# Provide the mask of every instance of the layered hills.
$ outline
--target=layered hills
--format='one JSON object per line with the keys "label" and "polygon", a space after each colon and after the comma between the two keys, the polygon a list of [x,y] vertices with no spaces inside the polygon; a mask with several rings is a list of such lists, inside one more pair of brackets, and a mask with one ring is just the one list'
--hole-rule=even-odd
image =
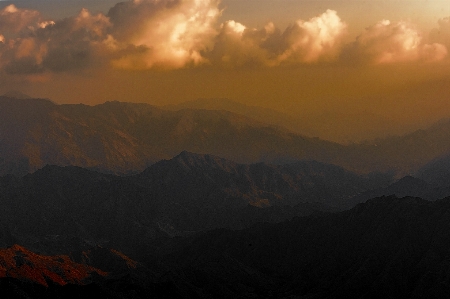
{"label": "layered hills", "polygon": [[0,289],[8,298],[84,298],[90,296],[108,298],[445,298],[450,290],[448,276],[450,195],[449,148],[450,124],[444,121],[428,129],[401,136],[348,145],[306,137],[264,118],[262,109],[254,119],[245,111],[216,110],[203,107],[160,108],[145,104],[110,102],[95,106],[77,105],[58,105],[46,99],[34,99],[15,93],[0,98],[0,247]]}
{"label": "layered hills", "polygon": [[117,176],[73,166],[47,166],[23,177],[7,176],[0,178],[0,218],[4,226],[5,245],[18,242],[31,249],[49,253],[58,253],[57,248],[64,252],[64,246],[51,241],[50,236],[57,236],[61,240],[69,240],[73,237],[96,244],[112,246],[128,254],[136,254],[142,250],[147,250],[155,239],[188,235],[196,232],[219,228],[243,229],[259,222],[278,222],[323,211],[335,211],[349,206],[350,199],[364,192],[385,186],[390,182],[389,177],[381,176],[362,176],[347,171],[340,167],[312,161],[299,162],[283,165],[263,164],[239,164],[216,156],[195,154],[184,151],[171,160],[163,160],[154,164],[141,173],[130,176]]}
{"label": "layered hills", "polygon": [[241,163],[267,162],[277,164],[303,160],[312,160],[337,165],[358,173],[387,172],[398,177],[414,173],[432,161],[449,155],[450,149],[447,142],[450,132],[449,122],[442,122],[430,128],[402,136],[376,140],[372,142],[346,145],[304,136],[272,123],[268,117],[266,124],[261,117],[256,120],[240,114],[223,110],[186,109],[176,110],[166,110],[146,104],[110,102],[95,106],[77,105],[58,105],[46,99],[14,98],[1,96],[0,104],[0,174],[10,174],[23,175],[37,170],[46,165],[77,166],[109,173],[124,175],[138,173],[159,160],[172,158],[184,150],[204,154],[211,154]]}
{"label": "layered hills", "polygon": [[448,255],[450,202],[449,198],[433,202],[412,198],[381,197],[371,200],[348,211],[332,214],[324,214],[298,218],[279,224],[260,224],[241,231],[216,230],[197,238],[190,244],[167,256],[168,261],[176,265],[178,270],[210,292],[216,298],[229,298],[235,296],[262,298],[444,298],[448,295]]}
{"label": "layered hills", "polygon": [[188,110],[166,111],[147,104],[108,102],[98,106],[74,105],[57,105],[45,99],[19,99],[0,96],[0,153],[2,174],[12,173],[21,175],[37,170],[47,164],[65,166],[70,165],[96,169],[117,174],[126,174],[140,172],[148,166],[164,158],[171,158],[184,150],[202,153],[214,154],[240,162],[253,162],[267,160],[313,158],[324,161],[339,145],[329,142],[307,138],[261,123],[240,115],[225,111]]}
{"label": "layered hills", "polygon": [[[390,196],[372,199],[349,210],[335,213],[318,213],[278,223],[257,223],[252,226],[241,230],[219,229],[179,238],[173,238],[161,246],[162,250],[136,255],[144,264],[136,262],[113,250],[95,247],[80,254],[73,252],[64,256],[42,256],[17,245],[0,251],[0,259],[5,259],[12,277],[0,278],[2,292],[12,298],[60,298],[65,295],[77,298],[94,294],[108,298],[147,298],[151,296],[158,298],[290,298],[302,297],[323,298],[446,298],[448,294],[448,255],[450,202],[449,198],[431,202],[419,198]],[[101,274],[87,277],[91,282],[70,280],[72,276],[86,273],[79,269],[88,269]],[[33,275],[33,271],[46,276]],[[65,280],[58,281],[63,275]]]}
{"label": "layered hills", "polygon": [[395,120],[380,116],[366,111],[362,111],[358,113],[350,113],[326,111],[319,113],[305,113],[299,116],[295,116],[268,108],[247,105],[225,98],[203,98],[172,105],[161,106],[162,108],[170,110],[193,109],[216,110],[223,110],[232,112],[246,116],[262,122],[281,127],[288,128],[296,133],[310,137],[315,137],[340,143],[349,143],[380,138],[390,135],[400,135],[414,131],[415,126],[409,125],[403,125]]}

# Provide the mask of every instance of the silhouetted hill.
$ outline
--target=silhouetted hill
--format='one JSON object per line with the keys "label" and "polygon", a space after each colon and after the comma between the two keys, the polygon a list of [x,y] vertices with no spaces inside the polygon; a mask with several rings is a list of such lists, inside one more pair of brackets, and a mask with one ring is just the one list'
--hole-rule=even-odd
{"label": "silhouetted hill", "polygon": [[4,97],[20,99],[29,99],[33,98],[28,95],[16,90],[12,90],[2,95]]}
{"label": "silhouetted hill", "polygon": [[240,164],[215,156],[183,152],[171,160],[163,160],[151,166],[140,174],[124,177],[101,173],[74,166],[47,166],[21,178],[6,176],[0,179],[0,199],[2,206],[0,217],[5,225],[4,236],[9,243],[18,242],[28,248],[49,254],[64,252],[71,246],[82,250],[88,244],[99,244],[118,249],[131,256],[152,247],[153,240],[185,235],[216,228],[242,229],[259,222],[281,222],[297,216],[305,216],[321,211],[333,211],[350,206],[351,198],[365,191],[384,186],[390,181],[388,177],[369,177],[356,175],[339,167],[312,161],[304,161],[285,165],[255,164]]}
{"label": "silhouetted hill", "polygon": [[249,204],[260,207],[278,205],[294,205],[299,203],[314,202],[337,207],[346,205],[346,199],[370,189],[385,185],[389,182],[389,176],[361,176],[347,171],[340,167],[313,161],[304,161],[281,165],[259,163],[253,164],[239,164],[216,156],[195,154],[184,151],[182,153],[170,160],[161,161],[151,166],[137,177],[143,185],[159,186],[161,194],[156,197],[180,198],[179,204],[189,205],[193,204],[200,205],[202,209],[207,209],[208,205],[213,205],[215,210],[219,207],[241,207]]}
{"label": "silhouetted hill", "polygon": [[450,265],[446,262],[450,251],[449,247],[450,199],[445,199],[431,202],[416,198],[383,197],[371,200],[348,211],[332,214],[317,214],[277,224],[259,224],[241,231],[217,230],[202,235],[177,251],[166,256],[167,261],[197,285],[217,298],[244,297],[274,298],[447,298],[449,289],[448,274]]}
{"label": "silhouetted hill", "polygon": [[[62,256],[42,256],[17,245],[0,251],[0,258],[12,277],[0,278],[1,293],[9,298],[83,298],[95,295],[104,298],[323,298],[447,298],[449,289],[449,277],[450,265],[447,261],[450,251],[450,197],[432,202],[412,197],[399,198],[390,196],[372,199],[349,210],[337,213],[319,213],[278,223],[259,223],[242,230],[218,229],[184,238],[173,238],[169,247],[156,253],[139,256],[149,266],[145,266],[116,251],[100,247],[94,247],[81,253]],[[68,278],[85,272],[70,270],[74,267],[102,271],[102,275],[92,276],[91,280],[66,284]],[[160,266],[149,269],[156,259]],[[42,280],[42,274],[48,275]]]}
{"label": "silhouetted hill", "polygon": [[398,197],[404,197],[408,196],[413,197],[419,197],[423,199],[430,200],[434,200],[450,196],[450,189],[436,186],[430,184],[421,179],[410,176],[406,176],[393,183],[388,186],[380,188],[369,190],[358,195],[349,200],[349,207],[376,197],[387,196],[394,195]]}
{"label": "silhouetted hill", "polygon": [[[416,174],[423,167],[429,163],[440,159],[449,155],[450,149],[448,142],[450,135],[450,121],[442,121],[424,130],[419,130],[403,136],[391,137],[383,139],[379,139],[369,143],[350,145],[340,158],[350,162],[350,157],[354,157],[355,161],[361,162],[358,167],[360,171],[378,171],[382,172],[389,171],[396,173],[399,178],[406,175]],[[346,166],[350,169],[357,169],[347,162],[341,163],[337,161],[335,164]]]}
{"label": "silhouetted hill", "polygon": [[417,176],[431,184],[437,186],[450,186],[450,154],[444,155],[431,161],[425,165],[417,171],[416,176]]}

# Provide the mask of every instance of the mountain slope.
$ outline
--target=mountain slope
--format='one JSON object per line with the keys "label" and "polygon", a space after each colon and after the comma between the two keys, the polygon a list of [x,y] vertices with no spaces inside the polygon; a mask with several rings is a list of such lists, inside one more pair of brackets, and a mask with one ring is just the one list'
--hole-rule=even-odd
{"label": "mountain slope", "polygon": [[268,162],[278,164],[302,160],[312,160],[338,165],[357,173],[388,172],[399,177],[414,173],[429,162],[449,154],[450,122],[444,122],[430,128],[399,137],[387,138],[370,143],[343,145],[314,138],[309,138],[278,127],[227,111],[186,109],[175,111],[164,110],[145,104],[110,102],[95,106],[77,105],[57,105],[45,99],[20,99],[0,97],[0,175],[9,174],[23,175],[37,170],[48,164],[63,166],[73,165],[120,175],[138,173],[161,159],[169,159],[184,151],[215,155],[240,163]]}
{"label": "mountain slope", "polygon": [[[182,298],[183,291],[168,281],[161,279],[161,273],[154,274],[144,266],[115,250],[98,247],[91,247],[87,250],[82,252],[69,251],[64,255],[49,256],[37,254],[19,245],[16,244],[10,247],[0,250],[0,287],[4,298],[52,299],[63,298],[88,298],[94,296],[101,298],[121,299],[130,298]],[[184,285],[190,292],[195,293],[195,289]],[[74,256],[78,261],[74,262]],[[184,284],[180,281],[179,286]]]}
{"label": "mountain slope", "polygon": [[[447,260],[450,253],[447,245],[450,240],[449,228],[450,218],[450,202],[448,198],[434,202],[430,202],[417,198],[408,198],[384,197],[371,200],[348,211],[332,214],[318,214],[278,224],[260,224],[241,231],[217,230],[200,236],[174,253],[166,255],[165,260],[178,268],[181,273],[191,274],[193,282],[200,277],[209,277],[211,281],[203,281],[199,284],[206,290],[211,290],[210,285],[214,283],[221,285],[232,296],[251,296],[265,298],[309,297],[316,298],[447,298],[449,287],[448,273],[450,266]],[[237,263],[258,274],[252,279],[241,280],[243,285],[240,289],[233,288],[233,283],[220,283],[234,281],[234,276],[227,274],[227,269],[232,269]],[[197,261],[207,261],[218,266],[212,268]],[[214,292],[215,298],[227,298],[219,292]],[[222,268],[226,269],[220,272],[213,270]]]}
{"label": "mountain slope", "polygon": [[0,97],[0,174],[10,173],[21,174],[34,171],[48,164],[64,166],[71,165],[95,169],[119,174],[140,172],[147,166],[163,158],[170,158],[185,150],[222,156],[240,162],[270,161],[281,158],[291,159],[312,158],[327,160],[339,146],[333,143],[301,137],[284,130],[267,125],[239,115],[224,111],[189,110],[167,111],[145,104],[110,102],[95,106],[75,105],[56,105],[45,99],[20,99]]}
{"label": "mountain slope", "polygon": [[5,249],[0,249],[0,277],[10,277],[36,283],[47,287],[51,284],[65,285],[68,284],[86,284],[93,281],[92,277],[99,276],[107,276],[106,272],[87,265],[74,263],[68,256],[42,256],[34,253],[19,245],[15,245]]}
{"label": "mountain slope", "polygon": [[208,98],[204,99],[198,99],[181,103],[176,105],[170,105],[162,106],[161,108],[170,110],[193,109],[218,110],[224,110],[243,115],[268,124],[286,128],[298,134],[310,137],[318,137],[322,139],[340,143],[349,143],[375,139],[391,135],[398,135],[413,131],[413,126],[402,125],[394,120],[367,112],[352,113],[334,112],[329,111],[318,114],[309,114],[298,116],[291,115],[267,108],[246,105],[226,98]]}
{"label": "mountain slope", "polygon": [[[14,278],[0,278],[1,293],[12,298],[59,298],[71,296],[77,298],[95,295],[106,298],[147,298],[153,296],[159,298],[294,298],[299,297],[320,298],[447,298],[450,284],[447,274],[450,270],[448,261],[450,236],[450,197],[432,202],[412,197],[399,198],[391,196],[372,199],[349,210],[337,213],[319,213],[278,223],[261,223],[242,230],[219,229],[194,235],[187,238],[173,238],[170,245],[157,253],[140,255],[140,259],[150,266],[156,259],[162,267],[153,267],[154,273],[138,263],[113,250],[95,247],[81,253],[71,253],[70,257],[38,255],[18,245],[0,251],[0,259]],[[69,267],[89,269],[93,266],[109,273],[107,277],[97,276],[88,285],[85,280],[69,284],[60,278],[64,275],[84,273]],[[38,276],[31,270],[22,271],[25,267],[38,270]]]}
{"label": "mountain slope", "polygon": [[[278,222],[322,211],[332,211],[348,206],[348,200],[357,194],[386,184],[386,178],[374,178],[356,175],[339,167],[312,161],[299,162],[281,166],[261,163],[248,165],[240,164],[215,156],[183,152],[173,159],[159,161],[140,174],[124,177],[101,173],[73,166],[48,166],[21,178],[10,176],[0,178],[0,218],[5,225],[4,234],[10,242],[18,242],[31,249],[45,252],[59,244],[50,242],[49,236],[57,236],[62,240],[80,239],[88,243],[106,245],[115,248],[131,256],[149,248],[155,239],[186,235],[215,228],[225,228],[241,229],[259,222]],[[9,235],[8,226],[13,233]]]}
{"label": "mountain slope", "polygon": [[429,163],[449,155],[450,149],[448,142],[450,135],[450,121],[444,121],[436,124],[424,130],[419,130],[409,134],[381,139],[376,140],[359,144],[352,144],[347,146],[333,162],[333,164],[340,165],[350,170],[361,172],[389,172],[393,174],[398,178],[408,175],[414,175],[423,167]]}

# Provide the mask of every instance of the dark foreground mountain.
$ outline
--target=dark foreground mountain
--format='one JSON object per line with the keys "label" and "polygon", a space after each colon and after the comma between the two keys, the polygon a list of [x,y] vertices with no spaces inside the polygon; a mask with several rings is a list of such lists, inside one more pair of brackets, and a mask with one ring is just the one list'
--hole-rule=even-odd
{"label": "dark foreground mountain", "polygon": [[371,200],[348,211],[332,214],[318,214],[278,224],[260,224],[241,231],[216,230],[198,237],[190,244],[167,256],[165,260],[191,281],[216,298],[404,298],[447,298],[450,288],[448,256],[450,256],[450,198],[431,202],[416,198],[383,197]]}
{"label": "dark foreground mountain", "polygon": [[[75,250],[67,251],[67,255],[48,256],[37,254],[19,245],[14,245],[8,248],[0,249],[0,288],[2,298],[15,299],[31,298],[35,299],[66,298],[90,298],[94,297],[119,299],[130,298],[181,298],[182,291],[168,281],[163,281],[147,268],[141,264],[130,259],[118,251],[99,247],[93,247],[79,252]],[[195,295],[195,290],[190,291]]]}
{"label": "dark foreground mountain", "polygon": [[99,276],[107,276],[106,272],[90,266],[75,263],[67,256],[42,256],[34,253],[19,245],[15,245],[6,249],[0,249],[0,278],[8,277],[26,280],[35,283],[48,287],[49,284],[65,285],[70,283],[73,284],[87,284],[93,281],[94,277]]}
{"label": "dark foreground mountain", "polygon": [[[48,257],[44,259],[18,245],[0,252],[12,252],[7,258],[14,261],[8,269],[16,274],[15,278],[0,278],[1,294],[10,294],[9,298],[83,298],[95,295],[104,298],[447,298],[450,287],[448,258],[450,254],[450,197],[432,202],[416,198],[381,197],[370,200],[347,211],[336,213],[319,213],[279,223],[260,223],[242,230],[219,229],[182,238],[174,238],[160,246],[165,250],[140,255],[141,269],[136,271],[138,263],[107,249],[95,247],[93,253],[76,254],[72,253],[66,257]],[[21,276],[20,268],[47,264],[74,264],[96,268],[115,275],[108,277],[98,275],[89,283],[49,284],[50,279],[45,280],[48,286],[28,280],[26,275]],[[58,273],[69,273],[65,267],[63,272],[53,266],[52,270]]]}

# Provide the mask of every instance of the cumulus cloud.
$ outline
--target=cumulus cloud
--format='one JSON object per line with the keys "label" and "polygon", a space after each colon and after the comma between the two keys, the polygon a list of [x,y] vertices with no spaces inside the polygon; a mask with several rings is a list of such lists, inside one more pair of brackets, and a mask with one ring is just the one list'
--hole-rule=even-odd
{"label": "cumulus cloud", "polygon": [[346,32],[347,25],[341,21],[336,11],[328,10],[325,13],[306,22],[300,20],[293,26],[289,28],[284,32],[283,37],[288,47],[278,59],[282,61],[305,62],[313,62],[323,58],[328,59],[336,56],[340,48],[342,42],[342,38]]}
{"label": "cumulus cloud", "polygon": [[107,17],[101,14],[91,15],[88,11],[83,9],[77,16],[57,21],[47,20],[42,20],[38,12],[19,9],[11,5],[0,11],[0,15],[11,14],[19,16],[34,16],[21,20],[15,17],[9,17],[8,21],[14,30],[8,30],[0,31],[1,34],[6,33],[2,40],[0,67],[7,72],[13,74],[26,74],[39,73],[46,70],[55,71],[62,71],[85,67],[98,58],[96,54],[102,43],[105,38],[106,31],[111,25]]}
{"label": "cumulus cloud", "polygon": [[432,43],[426,44],[417,30],[410,23],[382,21],[368,28],[350,45],[344,46],[343,41],[347,31],[347,26],[333,9],[307,20],[298,20],[284,30],[279,29],[272,22],[261,28],[250,28],[238,21],[230,20],[220,24],[216,23],[222,12],[219,0],[130,0],[114,5],[107,14],[92,14],[83,8],[78,15],[60,20],[45,20],[38,11],[23,9],[10,5],[0,10],[0,70],[13,74],[30,74],[79,70],[99,66],[126,69],[172,69],[197,66],[222,67],[244,67],[263,66],[267,67],[335,61],[340,57],[367,63],[389,63],[411,61],[441,61],[446,55],[450,37],[450,18],[439,20],[440,29],[431,35]]}
{"label": "cumulus cloud", "polygon": [[3,34],[11,34],[19,32],[24,29],[30,26],[34,26],[38,24],[41,18],[40,12],[33,10],[19,9],[14,5],[12,4],[7,6],[0,10],[0,32],[3,32]]}
{"label": "cumulus cloud", "polygon": [[206,54],[210,62],[216,64],[230,67],[256,65],[265,65],[273,63],[274,59],[270,59],[270,51],[266,49],[264,45],[270,40],[280,35],[279,30],[275,31],[272,23],[260,30],[254,29],[249,29],[244,25],[231,19],[221,25],[219,34],[215,38],[213,50]]}
{"label": "cumulus cloud", "polygon": [[368,28],[361,34],[357,37],[355,42],[348,46],[344,52],[344,56],[356,62],[380,64],[385,64],[401,62],[420,61],[425,61],[429,62],[442,60],[447,54],[447,48],[443,45],[438,43],[428,44],[423,43],[423,39],[419,31],[411,24],[407,22],[401,21],[393,23],[388,20],[383,20]]}
{"label": "cumulus cloud", "polygon": [[110,10],[108,14],[114,27],[112,33],[118,44],[135,47],[135,50],[113,62],[117,67],[144,69],[154,67],[179,68],[189,64],[201,64],[205,61],[201,53],[211,48],[213,39],[216,34],[215,23],[221,13],[218,0],[136,0],[117,4]]}
{"label": "cumulus cloud", "polygon": [[341,47],[343,38],[346,33],[347,26],[339,17],[335,11],[331,10],[327,10],[326,12],[307,21],[299,20],[282,32],[272,23],[268,23],[263,29],[253,29],[247,28],[242,24],[232,21],[222,24],[220,32],[216,38],[214,49],[210,54],[210,58],[216,62],[227,65],[237,65],[256,64],[270,66],[285,64],[310,63],[325,60],[329,60],[336,57]]}
{"label": "cumulus cloud", "polygon": [[42,20],[39,12],[17,8],[13,5],[7,6],[0,13],[4,17],[0,23],[0,32],[4,45],[1,49],[2,63],[3,69],[11,73],[33,73],[46,71],[62,71],[87,67],[93,64],[109,63],[115,67],[126,69],[141,69],[158,68],[169,69],[200,65],[219,65],[232,67],[250,65],[274,66],[284,64],[311,63],[334,58],[339,51],[347,25],[340,19],[335,11],[329,10],[322,14],[307,21],[299,20],[282,32],[272,22],[260,29],[249,28],[238,22],[230,20],[222,24],[217,24],[217,20],[222,12],[219,6],[219,0],[133,0],[116,4],[107,15],[100,14],[94,15],[84,9],[77,16],[60,20]]}

